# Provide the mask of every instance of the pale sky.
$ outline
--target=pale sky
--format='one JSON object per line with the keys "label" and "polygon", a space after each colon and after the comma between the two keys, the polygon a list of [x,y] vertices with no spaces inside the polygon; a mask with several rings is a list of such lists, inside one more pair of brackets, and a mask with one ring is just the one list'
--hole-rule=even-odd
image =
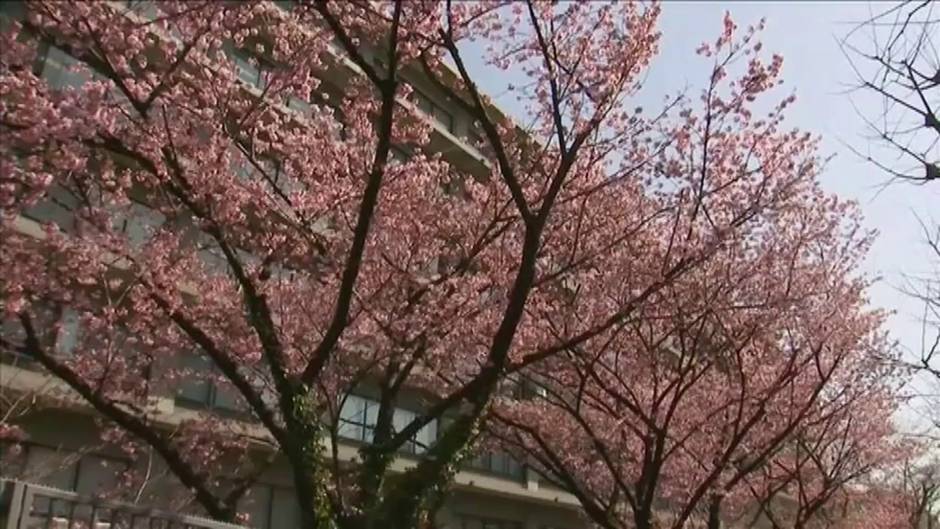
{"label": "pale sky", "polygon": [[[907,349],[920,351],[921,328],[918,318],[923,306],[898,291],[906,274],[924,273],[928,271],[924,238],[915,214],[940,221],[940,184],[917,187],[901,184],[884,187],[885,175],[849,150],[845,143],[864,150],[866,143],[864,125],[852,105],[864,110],[880,108],[880,99],[861,93],[846,95],[845,90],[856,79],[837,41],[851,30],[854,24],[892,5],[886,2],[689,2],[667,1],[663,3],[661,54],[654,61],[647,81],[644,98],[637,102],[652,111],[665,94],[690,87],[694,96],[707,79],[708,63],[693,54],[694,50],[703,41],[713,42],[720,30],[722,17],[729,10],[741,29],[766,17],[767,25],[761,37],[766,52],[781,53],[784,57],[784,95],[795,89],[797,103],[789,108],[789,125],[823,135],[822,155],[835,154],[821,178],[826,189],[860,203],[867,225],[881,232],[865,265],[864,272],[881,280],[870,290],[871,304],[896,312],[889,321],[889,333]],[[483,75],[479,83],[504,108],[521,118],[519,104],[504,90],[512,75]],[[901,416],[901,423],[910,429],[917,416],[909,411]]]}

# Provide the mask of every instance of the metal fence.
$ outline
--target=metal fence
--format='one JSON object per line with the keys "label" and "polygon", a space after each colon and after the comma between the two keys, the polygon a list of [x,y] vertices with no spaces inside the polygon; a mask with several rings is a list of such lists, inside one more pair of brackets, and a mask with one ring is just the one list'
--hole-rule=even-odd
{"label": "metal fence", "polygon": [[201,518],[148,508],[137,505],[103,501],[99,499],[71,492],[16,480],[0,479],[0,529],[245,529],[238,526]]}

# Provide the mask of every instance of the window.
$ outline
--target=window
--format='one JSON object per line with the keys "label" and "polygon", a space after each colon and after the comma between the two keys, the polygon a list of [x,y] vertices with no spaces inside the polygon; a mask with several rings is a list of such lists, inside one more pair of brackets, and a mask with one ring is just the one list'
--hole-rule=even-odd
{"label": "window", "polygon": [[238,180],[248,183],[255,177],[255,168],[240,152],[236,152],[233,170]]}
{"label": "window", "polygon": [[483,148],[484,138],[480,131],[474,127],[470,126],[472,127],[468,127],[466,137],[467,142],[472,146],[477,149]]}
{"label": "window", "polygon": [[436,420],[433,420],[420,429],[412,440],[414,447],[414,453],[422,453],[428,450],[437,438],[437,424]]}
{"label": "window", "polygon": [[156,228],[163,224],[166,219],[162,213],[135,202],[130,204],[126,211],[115,211],[112,221],[115,229],[125,235],[131,247],[140,248],[151,236]]}
{"label": "window", "polygon": [[206,234],[193,228],[193,244],[197,249],[197,256],[205,268],[206,273],[225,275],[229,272],[228,262],[223,254],[216,241]]}
{"label": "window", "polygon": [[392,165],[405,163],[411,157],[409,153],[403,149],[397,146],[393,145],[390,150],[390,155],[389,164]]}
{"label": "window", "polygon": [[187,371],[179,382],[177,393],[177,400],[182,403],[206,408],[233,411],[244,411],[240,395],[230,384],[213,381],[213,377],[217,372],[210,360],[201,355],[195,354],[187,354],[180,358],[181,368]]}
{"label": "window", "polygon": [[61,355],[69,355],[74,351],[80,337],[80,321],[78,313],[74,310],[70,308],[66,308],[61,312],[55,345],[55,352]]}
{"label": "window", "polygon": [[[206,273],[224,275],[231,273],[229,262],[219,246],[217,241],[211,236],[204,232],[192,226],[190,234],[191,243],[196,249],[197,255],[203,266]],[[249,269],[262,263],[259,257],[239,248],[235,248],[236,255],[246,269]]]}
{"label": "window", "polygon": [[[402,447],[402,451],[413,454],[425,453],[437,437],[436,421],[432,421],[427,425],[420,429],[417,434],[413,437]],[[417,417],[417,413],[407,410],[395,408],[393,418],[393,427],[396,431],[400,431],[406,427]]]}
{"label": "window", "polygon": [[295,0],[274,0],[274,4],[281,9],[286,11],[290,11],[295,8],[297,4]]}
{"label": "window", "polygon": [[286,106],[290,109],[307,117],[313,116],[315,110],[319,116],[331,116],[335,122],[329,133],[335,140],[343,140],[347,138],[346,129],[346,123],[340,103],[344,96],[335,94],[328,90],[326,86],[321,85],[318,91],[314,91],[306,99],[296,95],[288,96],[286,100]]}
{"label": "window", "polygon": [[288,195],[301,189],[299,184],[288,177],[282,167],[281,162],[271,159],[263,159],[260,163],[262,169],[267,176],[280,193]]}
{"label": "window", "polygon": [[[275,184],[282,185],[286,182],[286,178],[281,178],[283,174],[281,167],[281,163],[277,160],[257,154],[252,154],[253,163],[240,149],[232,149],[232,169],[236,177],[241,181],[247,183],[256,180],[262,181],[266,177]],[[245,150],[249,153],[253,153],[251,145],[245,145]]]}
{"label": "window", "polygon": [[378,402],[355,395],[348,395],[343,404],[340,414],[340,422],[337,432],[340,437],[366,442],[371,442],[378,413]]}
{"label": "window", "polygon": [[40,75],[52,89],[78,88],[93,79],[94,73],[73,57],[56,46],[48,45],[43,58]]}
{"label": "window", "polygon": [[146,20],[151,21],[157,18],[160,14],[158,3],[152,0],[125,0],[124,4],[127,10]]}
{"label": "window", "polygon": [[290,109],[304,116],[308,116],[312,115],[313,107],[309,102],[296,96],[288,96],[286,106]]}
{"label": "window", "polygon": [[241,500],[240,511],[249,515],[248,526],[257,529],[293,529],[300,526],[299,506],[294,490],[290,488],[264,484],[255,484]]}
{"label": "window", "polygon": [[[374,400],[354,395],[348,395],[341,409],[337,434],[343,438],[364,442],[372,442],[380,404]],[[425,452],[435,440],[437,435],[436,421],[432,421],[420,429],[418,433],[402,446],[401,451],[408,453],[417,454]],[[396,408],[393,413],[392,424],[394,430],[399,431],[404,428],[417,417],[417,413],[406,409]]]}
{"label": "window", "polygon": [[255,485],[250,488],[242,498],[240,503],[239,510],[248,515],[247,526],[257,529],[268,529],[270,522],[271,497],[273,492],[272,487],[265,485]]}
{"label": "window", "polygon": [[430,97],[414,88],[412,95],[412,99],[416,106],[424,113],[429,116],[442,125],[450,132],[454,132],[454,117],[452,113],[436,103]]}
{"label": "window", "polygon": [[[2,476],[36,482],[46,486],[91,495],[113,493],[118,492],[119,475],[127,469],[127,462],[121,459],[90,454],[83,455],[73,451],[58,449],[27,443],[21,443],[16,458],[8,458],[5,452],[3,458]],[[3,452],[7,451],[8,444],[3,443]]]}
{"label": "window", "polygon": [[119,483],[119,476],[126,468],[126,462],[97,456],[85,455],[78,462],[75,491],[79,493],[91,495],[117,492]]}
{"label": "window", "polygon": [[480,470],[502,476],[521,480],[524,476],[524,469],[523,465],[510,455],[504,452],[496,451],[487,451],[478,455],[467,463],[467,467],[476,470]]}
{"label": "window", "polygon": [[[54,353],[65,356],[72,354],[76,347],[81,336],[79,314],[73,309],[67,308],[59,309],[34,303],[30,311],[35,329],[40,341],[44,343],[55,343]],[[13,317],[3,319],[0,329],[2,336],[16,347],[23,346],[26,337],[24,329],[18,319]],[[4,353],[5,361],[16,363],[24,361],[27,365],[33,361],[33,357],[13,351],[8,352],[11,348],[5,348]]]}
{"label": "window", "polygon": [[25,464],[22,470],[24,477],[30,480],[34,480],[44,485],[65,490],[74,490],[77,484],[78,460],[76,454],[35,445],[25,447],[26,455]]}
{"label": "window", "polygon": [[275,487],[272,494],[271,511],[269,529],[292,529],[300,527],[300,510],[294,490],[285,488]]}
{"label": "window", "polygon": [[11,22],[24,20],[26,16],[25,2],[0,2],[0,31],[8,31],[11,27]]}
{"label": "window", "polygon": [[253,57],[242,51],[235,50],[230,52],[230,57],[234,64],[237,76],[242,81],[260,90],[264,89],[266,82],[266,72],[257,58]]}
{"label": "window", "polygon": [[523,524],[517,521],[488,518],[471,515],[459,515],[460,524],[458,528],[463,529],[523,529]]}
{"label": "window", "polygon": [[61,186],[54,184],[47,190],[42,198],[24,211],[24,216],[42,224],[46,222],[54,224],[60,229],[67,233],[74,231],[75,227],[74,211],[80,207],[80,201],[74,194]]}
{"label": "window", "polygon": [[532,377],[525,375],[515,375],[505,378],[499,392],[505,396],[520,400],[533,400],[539,398],[546,398],[548,394],[546,388]]}
{"label": "window", "polygon": [[234,169],[237,178],[241,181],[247,183],[254,181],[260,183],[265,190],[274,195],[284,195],[288,197],[293,193],[302,190],[301,184],[287,176],[279,161],[269,158],[257,156],[255,160],[256,164],[251,163],[240,151],[233,154],[236,158]]}

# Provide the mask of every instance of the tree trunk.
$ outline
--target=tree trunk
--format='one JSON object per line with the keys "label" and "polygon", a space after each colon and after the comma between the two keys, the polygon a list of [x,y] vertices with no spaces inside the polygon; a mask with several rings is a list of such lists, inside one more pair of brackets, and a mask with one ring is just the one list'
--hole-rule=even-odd
{"label": "tree trunk", "polygon": [[721,529],[722,525],[721,516],[721,506],[722,496],[715,494],[709,500],[708,520],[707,527],[709,529]]}

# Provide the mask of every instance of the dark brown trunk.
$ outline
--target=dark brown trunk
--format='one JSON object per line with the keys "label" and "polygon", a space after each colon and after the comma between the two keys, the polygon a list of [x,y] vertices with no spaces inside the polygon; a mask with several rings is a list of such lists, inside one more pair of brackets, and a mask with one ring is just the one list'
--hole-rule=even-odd
{"label": "dark brown trunk", "polygon": [[722,524],[721,519],[721,505],[722,497],[718,495],[712,495],[709,501],[708,519],[707,528],[710,529],[721,529]]}

